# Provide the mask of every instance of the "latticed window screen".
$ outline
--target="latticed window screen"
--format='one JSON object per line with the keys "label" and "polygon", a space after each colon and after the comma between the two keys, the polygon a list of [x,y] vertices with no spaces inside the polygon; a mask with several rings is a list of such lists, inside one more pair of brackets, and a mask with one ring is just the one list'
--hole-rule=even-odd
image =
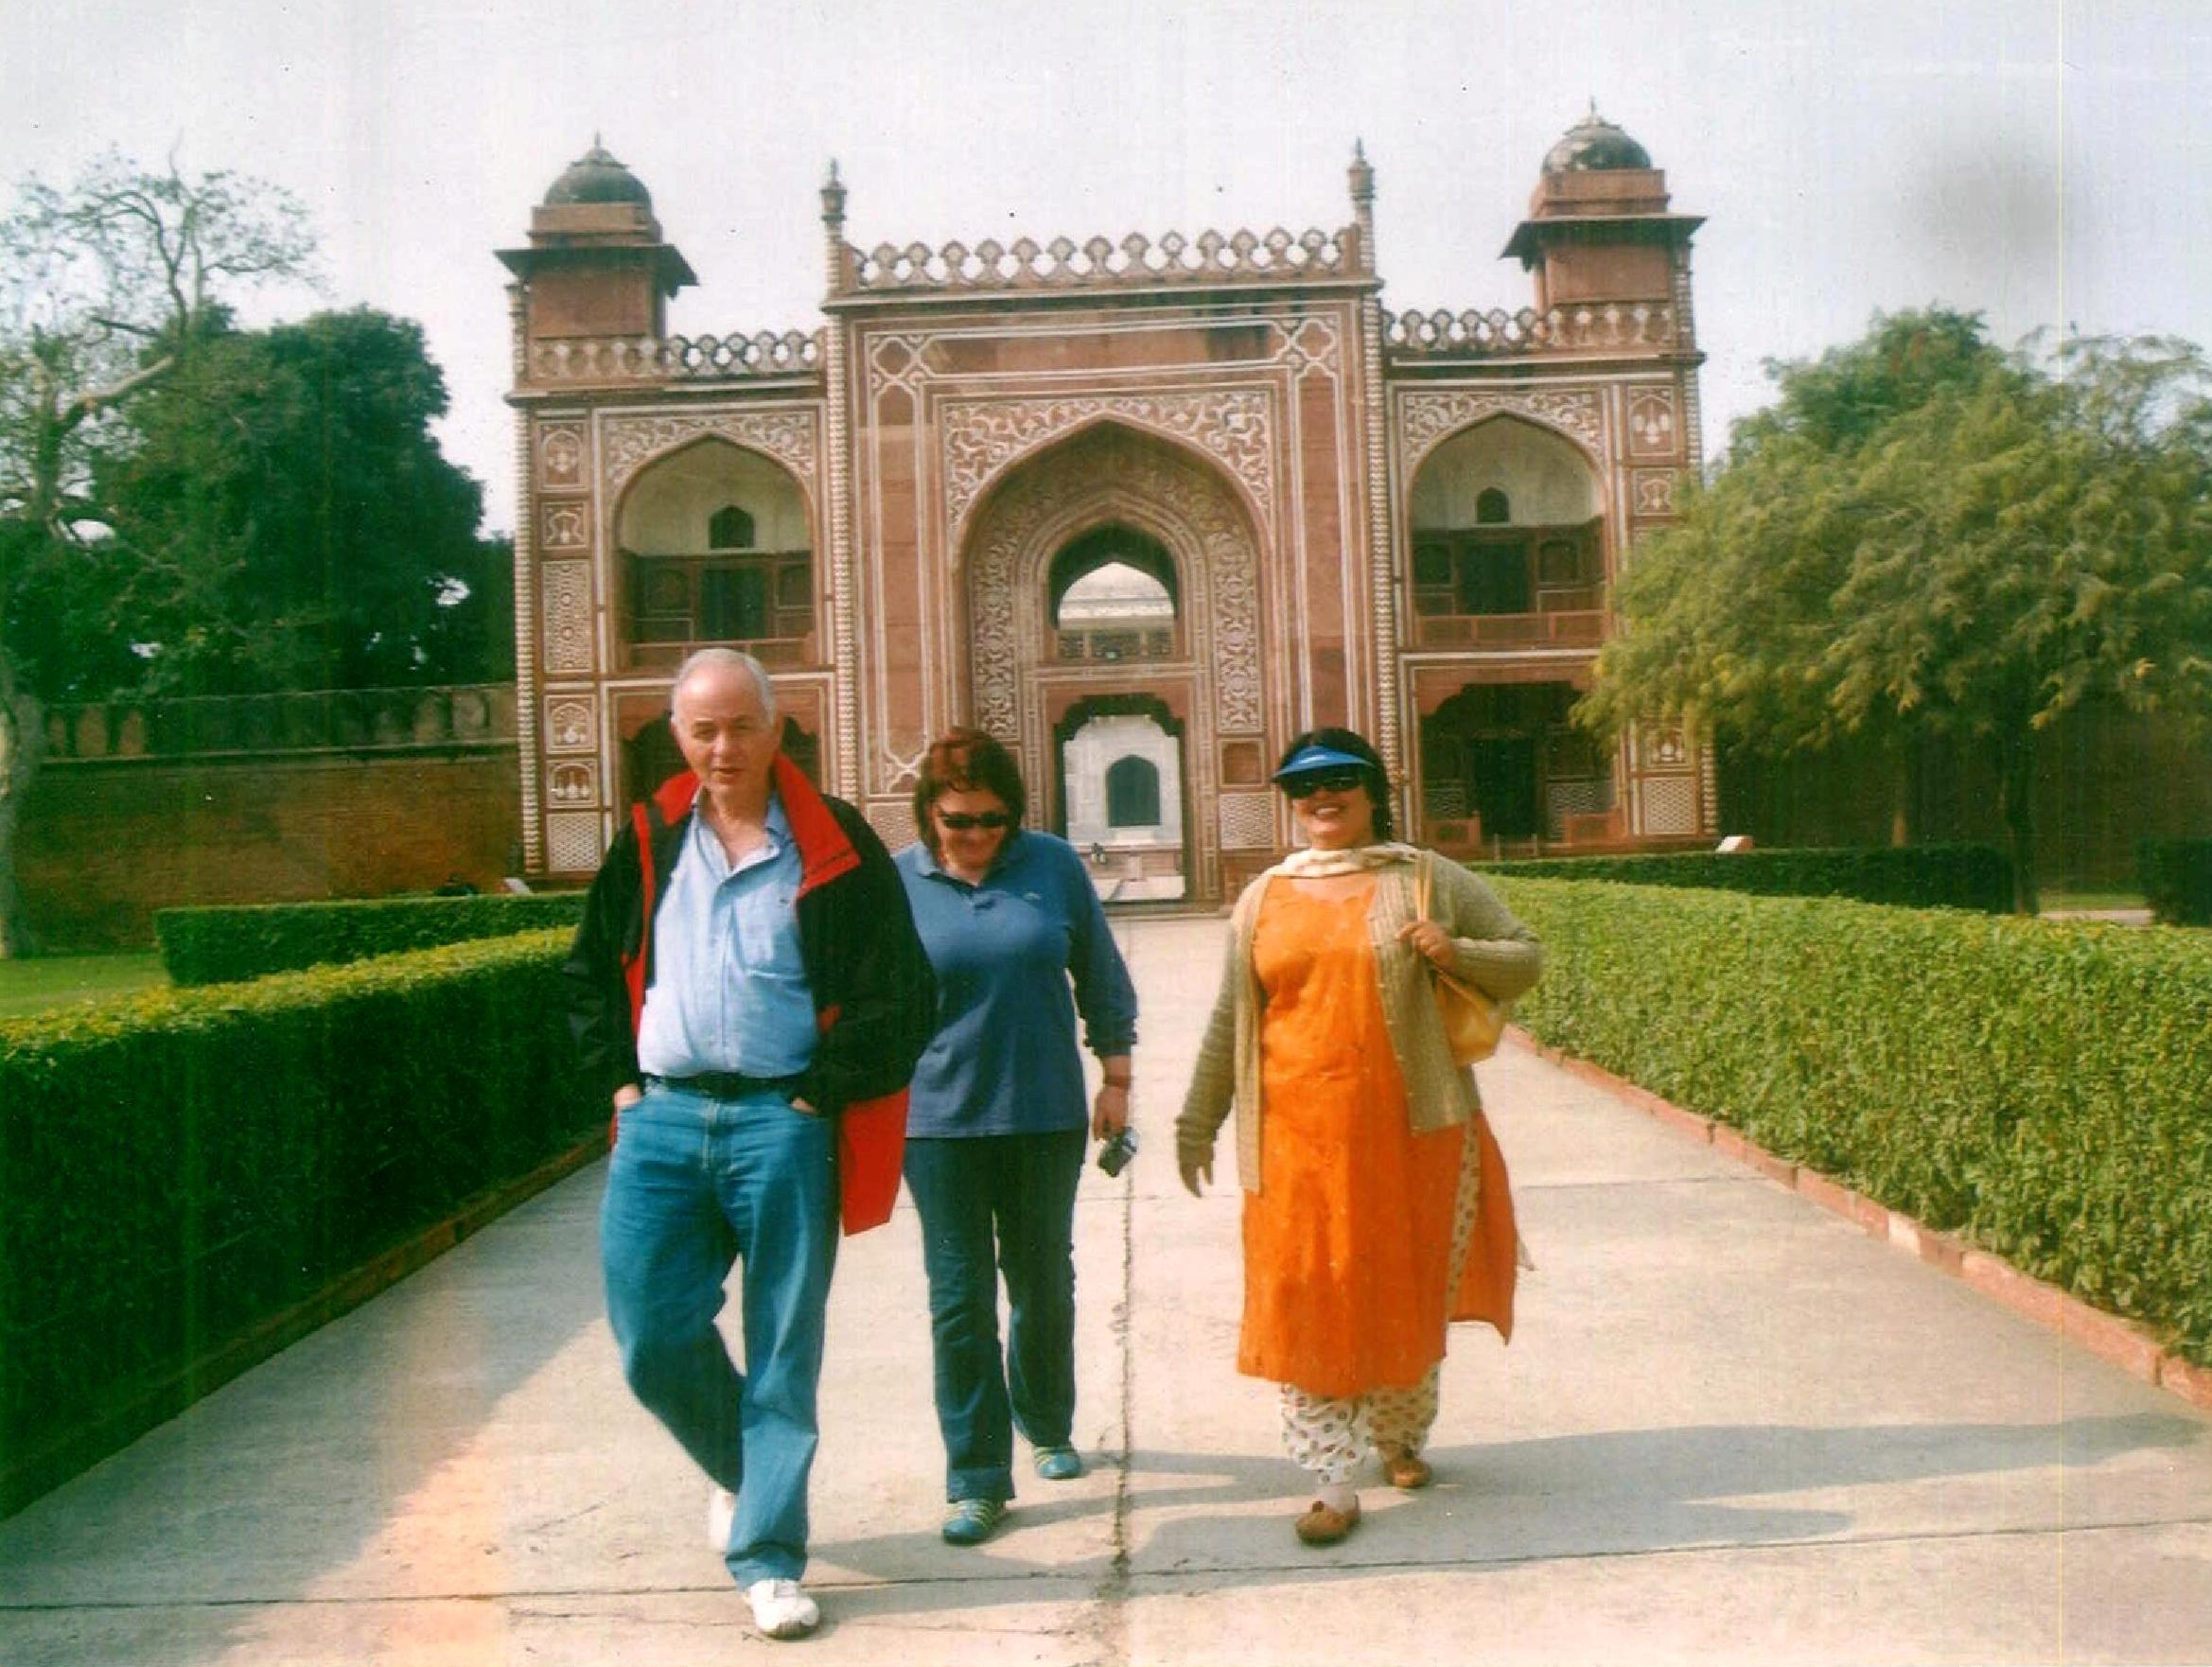
{"label": "latticed window screen", "polygon": [[1159,776],[1156,766],[1142,757],[1132,755],[1117,760],[1106,772],[1108,824],[1115,828],[1157,826],[1161,821]]}

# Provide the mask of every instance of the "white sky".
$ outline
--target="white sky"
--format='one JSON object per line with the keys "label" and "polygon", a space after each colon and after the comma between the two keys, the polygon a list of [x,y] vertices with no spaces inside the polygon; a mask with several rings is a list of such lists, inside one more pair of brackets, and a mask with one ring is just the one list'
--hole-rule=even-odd
{"label": "white sky", "polygon": [[318,220],[331,306],[364,302],[423,322],[454,396],[446,449],[487,484],[491,526],[513,523],[505,299],[493,249],[522,242],[531,206],[594,132],[647,183],[665,231],[702,277],[671,310],[684,334],[815,326],[823,275],[816,188],[833,155],[851,188],[848,235],[855,242],[1106,236],[1346,223],[1344,167],[1357,135],[1378,170],[1378,254],[1393,309],[1527,305],[1527,278],[1496,256],[1524,207],[1544,150],[1595,99],[1666,167],[1676,210],[1708,216],[1694,255],[1710,451],[1767,395],[1761,360],[1803,356],[1859,334],[1872,312],[1937,302],[1985,310],[2005,342],[2043,325],[2212,337],[2212,241],[2203,231],[2212,163],[2212,0],[820,0],[812,6],[733,0],[337,0],[297,5],[270,0],[10,0],[0,8],[0,174],[64,180],[99,149],[259,173],[298,192]]}

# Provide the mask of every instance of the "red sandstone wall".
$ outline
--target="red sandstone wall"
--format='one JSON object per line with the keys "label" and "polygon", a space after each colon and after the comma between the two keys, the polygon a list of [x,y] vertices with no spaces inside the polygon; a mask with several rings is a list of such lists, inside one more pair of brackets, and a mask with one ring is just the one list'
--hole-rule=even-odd
{"label": "red sandstone wall", "polygon": [[216,760],[56,761],[43,769],[25,810],[18,839],[18,881],[27,921],[40,947],[50,950],[150,945],[154,910],[179,904],[377,896],[435,887],[456,872],[487,891],[518,868],[518,782],[516,752],[510,747],[436,749],[368,758],[334,753]]}

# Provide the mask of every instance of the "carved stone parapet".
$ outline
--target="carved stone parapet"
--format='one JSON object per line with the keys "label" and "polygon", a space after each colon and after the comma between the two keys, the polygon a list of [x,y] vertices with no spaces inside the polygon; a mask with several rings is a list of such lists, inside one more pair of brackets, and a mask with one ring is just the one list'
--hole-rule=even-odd
{"label": "carved stone parapet", "polygon": [[678,381],[695,382],[819,376],[822,364],[820,332],[789,331],[692,337],[585,338],[536,342],[528,351],[529,381],[537,384],[571,384]]}
{"label": "carved stone parapet", "polygon": [[854,290],[866,293],[916,291],[1112,288],[1239,281],[1281,282],[1367,275],[1356,232],[1309,230],[1296,236],[1279,227],[1263,234],[1205,232],[1191,239],[1172,231],[1155,241],[1133,233],[1116,242],[1097,236],[1080,244],[1062,237],[1042,245],[1025,237],[1009,245],[988,238],[972,248],[957,240],[935,249],[922,242],[850,250]]}
{"label": "carved stone parapet", "polygon": [[1678,344],[1676,307],[1664,300],[1553,307],[1540,313],[1535,308],[1385,313],[1385,348],[1393,358],[1473,358],[1516,356],[1550,352],[1586,352],[1672,348]]}

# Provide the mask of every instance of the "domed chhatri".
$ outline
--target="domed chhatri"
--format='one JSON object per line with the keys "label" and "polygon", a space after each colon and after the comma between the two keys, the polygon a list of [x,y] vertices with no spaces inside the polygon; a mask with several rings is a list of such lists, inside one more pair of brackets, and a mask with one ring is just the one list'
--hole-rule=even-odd
{"label": "domed chhatri", "polygon": [[627,203],[650,210],[652,198],[643,183],[606,149],[595,132],[591,148],[566,169],[548,190],[543,201],[546,206]]}
{"label": "domed chhatri", "polygon": [[1566,132],[1548,152],[1541,167],[1544,174],[1629,169],[1649,169],[1654,166],[1648,151],[1618,126],[1600,117],[1593,100],[1589,114]]}

